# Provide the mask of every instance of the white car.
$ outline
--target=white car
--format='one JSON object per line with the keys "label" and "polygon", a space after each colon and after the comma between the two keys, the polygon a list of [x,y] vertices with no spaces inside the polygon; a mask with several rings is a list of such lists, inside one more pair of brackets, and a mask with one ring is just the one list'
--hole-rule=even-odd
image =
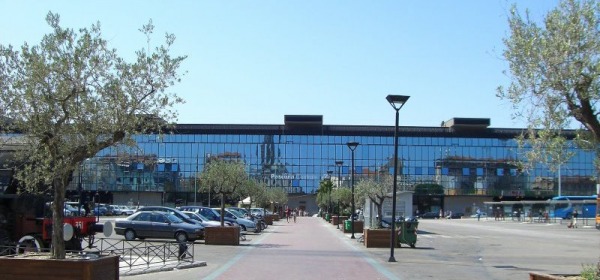
{"label": "white car", "polygon": [[126,215],[128,216],[133,214],[134,212],[134,211],[126,206],[120,205],[111,205],[113,209],[113,215]]}

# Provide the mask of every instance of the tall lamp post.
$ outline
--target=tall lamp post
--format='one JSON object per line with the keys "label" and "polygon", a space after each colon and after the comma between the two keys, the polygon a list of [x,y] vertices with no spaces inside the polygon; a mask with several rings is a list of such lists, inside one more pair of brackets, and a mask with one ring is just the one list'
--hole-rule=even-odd
{"label": "tall lamp post", "polygon": [[351,191],[352,195],[351,206],[351,233],[352,231],[351,239],[355,239],[354,232],[355,209],[355,203],[354,198],[355,200],[354,185],[354,175],[355,171],[354,160],[354,152],[357,147],[360,144],[357,142],[348,142],[347,145],[351,151],[351,164],[352,169],[351,172]]}
{"label": "tall lamp post", "polygon": [[398,146],[398,137],[399,115],[399,111],[403,106],[409,98],[411,96],[395,95],[389,95],[385,98],[395,110],[395,118],[394,141],[394,164],[393,179],[392,210],[391,233],[390,253],[389,262],[396,262],[394,255],[395,241],[396,236],[395,233],[396,211],[396,203],[397,181]]}
{"label": "tall lamp post", "polygon": [[[333,185],[331,184],[329,190],[329,197],[328,210],[329,217],[331,220],[331,211],[332,207],[331,198],[332,187]],[[331,183],[331,175],[333,172],[332,170],[328,170],[327,172],[329,181]]]}
{"label": "tall lamp post", "polygon": [[[335,163],[338,168],[338,184],[337,188],[339,192],[339,190],[341,183],[341,168],[343,164],[343,161],[336,161]],[[339,225],[340,221],[339,222],[340,217],[340,213],[339,196],[338,198],[337,207],[338,207],[337,211],[338,217],[337,225],[337,229],[339,229]]]}

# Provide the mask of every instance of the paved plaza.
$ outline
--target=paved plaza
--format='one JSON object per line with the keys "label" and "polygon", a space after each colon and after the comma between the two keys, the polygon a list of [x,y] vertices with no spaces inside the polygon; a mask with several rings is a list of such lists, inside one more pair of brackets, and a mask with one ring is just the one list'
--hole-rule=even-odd
{"label": "paved plaza", "polygon": [[420,221],[417,245],[415,249],[404,247],[394,249],[397,262],[389,263],[390,248],[367,248],[334,226],[317,217],[300,217],[297,223],[279,221],[259,234],[249,234],[248,239],[239,246],[208,246],[199,242],[195,246],[195,258],[198,265],[164,272],[156,272],[133,276],[121,276],[125,279],[325,279],[528,279],[530,270],[553,274],[574,274],[580,272],[583,265],[597,263],[600,257],[600,232],[591,225],[569,230],[564,224],[551,224],[505,221],[497,221],[493,219],[425,220]]}

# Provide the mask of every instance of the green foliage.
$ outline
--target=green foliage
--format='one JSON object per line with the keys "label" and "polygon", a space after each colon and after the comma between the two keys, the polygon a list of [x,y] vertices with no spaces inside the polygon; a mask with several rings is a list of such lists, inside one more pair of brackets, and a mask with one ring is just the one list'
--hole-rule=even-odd
{"label": "green foliage", "polygon": [[221,226],[224,226],[225,200],[226,196],[232,196],[235,194],[248,193],[247,189],[256,186],[253,181],[249,180],[243,163],[236,161],[228,161],[220,159],[213,159],[206,166],[200,177],[201,187],[202,191],[211,192],[220,195],[221,203]]}
{"label": "green foliage", "polygon": [[593,265],[583,265],[582,271],[580,275],[582,279],[589,280],[600,280],[600,260],[597,264]]}
{"label": "green foliage", "polygon": [[572,121],[578,122],[580,129],[576,132],[577,144],[581,147],[595,151],[597,155],[600,141],[600,123],[597,117],[598,113],[596,105],[600,100],[600,2],[591,0],[562,0],[558,7],[547,14],[542,24],[532,21],[527,12],[523,16],[514,5],[509,16],[510,37],[504,39],[505,49],[503,56],[509,62],[511,83],[508,88],[499,87],[497,96],[510,101],[515,109],[515,118],[521,118],[528,122],[529,131],[519,138],[520,146],[527,148],[525,155],[530,165],[539,162],[547,165],[551,170],[555,170],[573,155],[567,152],[568,145],[562,134],[563,130],[570,127]]}
{"label": "green foliage", "polygon": [[377,225],[381,224],[382,213],[382,209],[383,203],[386,198],[392,198],[391,194],[393,190],[392,176],[384,176],[381,178],[373,178],[371,177],[365,178],[357,182],[355,186],[355,192],[358,198],[357,201],[364,201],[368,199],[376,206],[378,220]]}
{"label": "green foliage", "polygon": [[[145,49],[136,52],[137,57],[134,62],[128,62],[117,55],[117,51],[109,47],[107,40],[103,39],[99,22],[89,27],[76,30],[60,27],[60,16],[50,12],[45,19],[53,31],[44,36],[38,46],[25,44],[19,48],[0,44],[0,120],[7,121],[0,124],[0,133],[4,136],[19,135],[23,148],[16,155],[17,162],[24,163],[15,175],[27,192],[53,191],[54,197],[53,212],[54,224],[62,224],[65,190],[75,169],[87,158],[93,157],[102,149],[124,143],[134,145],[132,135],[151,132],[158,132],[177,116],[173,106],[184,101],[175,94],[167,92],[168,87],[180,81],[178,70],[186,56],[172,57],[169,51],[175,37],[171,34],[166,35],[165,43],[153,50]],[[53,227],[52,253],[55,258],[65,258],[62,227]],[[154,27],[151,21],[141,29],[149,41]],[[39,189],[43,185],[48,189]]]}
{"label": "green foliage", "polygon": [[424,195],[439,195],[444,194],[444,187],[438,184],[419,184],[415,186],[415,194]]}
{"label": "green foliage", "polygon": [[327,209],[329,205],[331,193],[331,191],[333,188],[333,184],[330,179],[326,179],[321,181],[319,187],[317,191],[317,205],[322,209]]}

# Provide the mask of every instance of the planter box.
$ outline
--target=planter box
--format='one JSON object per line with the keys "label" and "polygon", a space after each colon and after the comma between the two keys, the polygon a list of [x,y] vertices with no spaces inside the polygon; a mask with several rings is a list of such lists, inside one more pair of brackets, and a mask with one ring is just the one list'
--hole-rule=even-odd
{"label": "planter box", "polygon": [[[364,243],[367,248],[390,248],[390,241],[391,243],[390,237],[391,229],[364,229],[363,233],[364,235]],[[397,243],[394,247],[398,248]],[[397,230],[396,235],[397,237]]]}
{"label": "planter box", "polygon": [[78,258],[56,259],[49,259],[49,255],[42,256],[36,253],[37,257],[32,255],[26,256],[21,255],[0,257],[0,270],[2,275],[2,279],[37,280],[41,279],[56,280],[67,280],[74,279],[94,280],[109,279],[107,280],[119,279],[119,256],[101,256],[97,258],[87,259]]}
{"label": "planter box", "polygon": [[239,245],[240,239],[240,227],[205,227],[205,245]]}
{"label": "planter box", "polygon": [[[354,231],[355,235],[357,233],[363,232],[364,225],[364,221],[354,221]],[[343,228],[344,233],[351,233],[351,227],[350,229],[346,229],[345,225]]]}
{"label": "planter box", "polygon": [[340,221],[343,221],[348,219],[348,216],[339,216],[335,215],[333,216],[332,217],[332,223],[333,225],[337,225],[340,224]]}
{"label": "planter box", "polygon": [[560,280],[571,279],[573,279],[568,277],[575,277],[580,275],[553,275],[544,273],[536,272],[530,272],[529,275],[530,275],[529,279],[532,280]]}
{"label": "planter box", "polygon": [[279,221],[280,219],[280,218],[278,214],[273,214],[271,215],[273,219],[273,221]]}
{"label": "planter box", "polygon": [[266,215],[264,218],[266,224],[269,225],[273,225],[273,221],[274,219],[273,215]]}

